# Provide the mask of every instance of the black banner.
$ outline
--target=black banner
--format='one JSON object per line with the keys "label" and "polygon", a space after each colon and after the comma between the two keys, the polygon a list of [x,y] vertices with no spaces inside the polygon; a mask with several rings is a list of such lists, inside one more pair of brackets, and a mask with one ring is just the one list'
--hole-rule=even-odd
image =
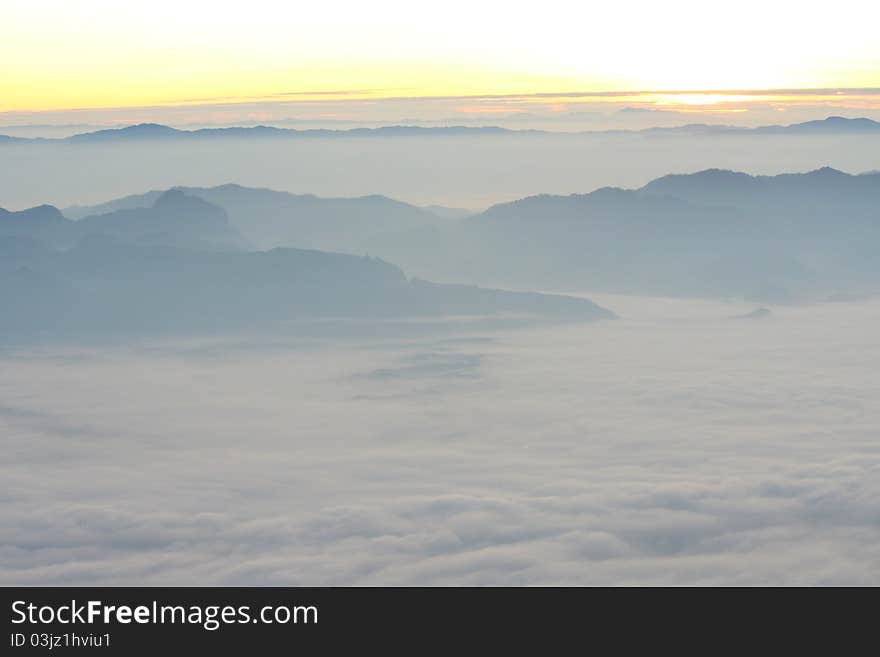
{"label": "black banner", "polygon": [[773,644],[786,648],[805,641],[814,648],[822,644],[836,652],[855,645],[874,628],[877,590],[793,589],[710,589],[387,588],[7,588],[3,590],[6,634],[2,654],[90,652],[94,654],[207,654],[214,651],[253,654],[270,651],[333,650],[349,647],[415,654],[439,648],[469,655],[474,649],[527,648],[544,655],[574,649],[582,652],[667,647],[705,649],[708,653],[733,646],[751,650]]}

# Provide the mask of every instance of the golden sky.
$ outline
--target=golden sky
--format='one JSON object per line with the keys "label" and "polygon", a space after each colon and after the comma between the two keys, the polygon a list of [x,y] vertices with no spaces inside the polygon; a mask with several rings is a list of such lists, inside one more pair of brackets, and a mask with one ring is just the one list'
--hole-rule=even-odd
{"label": "golden sky", "polygon": [[[765,0],[633,2],[513,2],[447,0],[441,3],[388,1],[326,2],[211,1],[3,0],[0,13],[0,112],[241,102],[395,98],[577,92],[788,89],[880,87],[880,2],[841,0],[832,4]],[[665,105],[712,104],[711,94],[660,94],[655,101]]]}

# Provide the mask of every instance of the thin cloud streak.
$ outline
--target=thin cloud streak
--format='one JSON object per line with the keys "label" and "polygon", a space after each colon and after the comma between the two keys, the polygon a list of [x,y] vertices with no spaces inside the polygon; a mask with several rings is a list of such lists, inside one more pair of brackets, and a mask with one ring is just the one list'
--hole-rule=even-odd
{"label": "thin cloud streak", "polygon": [[[426,101],[453,101],[542,100],[572,98],[619,99],[670,96],[744,96],[755,98],[802,96],[840,99],[845,97],[880,96],[880,87],[863,88],[741,89],[695,89],[591,91],[572,91],[484,94],[422,95],[415,96],[401,95],[371,95],[374,90],[320,90],[279,92],[267,95],[241,96],[222,98],[196,98],[191,100],[195,105],[203,101],[225,101],[221,103],[206,102],[203,107],[225,107],[249,102],[276,101],[280,97],[299,97],[303,99],[291,102],[303,103],[322,102],[322,96],[333,96],[336,103],[371,101],[417,102]],[[194,108],[190,103],[173,102],[136,106],[79,107],[45,110],[0,112],[0,116],[54,114],[52,113],[126,110],[131,111],[175,108],[180,107]]]}

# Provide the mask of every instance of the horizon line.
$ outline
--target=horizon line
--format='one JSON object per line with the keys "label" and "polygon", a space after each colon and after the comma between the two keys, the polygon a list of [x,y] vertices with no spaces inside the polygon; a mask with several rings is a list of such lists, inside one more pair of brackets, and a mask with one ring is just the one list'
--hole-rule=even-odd
{"label": "horizon line", "polygon": [[[657,131],[670,132],[690,128],[707,128],[740,132],[751,132],[774,128],[790,128],[810,123],[820,123],[836,119],[846,121],[866,121],[880,125],[880,121],[865,116],[851,117],[830,114],[820,118],[788,123],[765,124],[754,126],[747,126],[722,123],[686,123],[670,126],[651,126],[639,128],[621,128],[574,130],[550,130],[539,128],[512,128],[490,123],[478,125],[466,125],[458,123],[450,123],[443,125],[421,125],[403,122],[396,123],[392,122],[373,126],[313,128],[280,127],[267,123],[259,123],[255,125],[241,125],[235,124],[200,127],[179,127],[153,121],[141,121],[107,127],[82,125],[98,129],[75,133],[61,137],[15,137],[0,132],[0,137],[10,137],[14,140],[44,142],[68,141],[74,138],[102,133],[117,132],[133,128],[149,126],[168,129],[178,133],[195,135],[199,133],[230,130],[254,130],[265,128],[281,132],[305,134],[312,133],[333,133],[372,132],[393,129],[426,130],[443,130],[458,129],[471,131],[494,130],[509,133],[524,133],[554,135],[579,135],[625,133],[637,134]],[[20,127],[12,125],[4,125],[0,129]]]}
{"label": "horizon line", "polygon": [[849,87],[785,88],[755,89],[692,89],[580,90],[541,92],[522,92],[420,95],[409,96],[401,95],[369,96],[372,90],[325,90],[287,91],[261,95],[218,97],[207,99],[180,100],[140,105],[87,106],[37,109],[18,109],[0,110],[0,116],[19,114],[40,114],[49,113],[132,110],[209,107],[255,103],[307,104],[325,102],[324,96],[336,103],[357,102],[366,100],[379,101],[410,102],[482,100],[529,100],[575,98],[619,98],[655,96],[686,96],[690,95],[763,97],[808,96],[833,97],[868,96],[880,96],[880,87]]}

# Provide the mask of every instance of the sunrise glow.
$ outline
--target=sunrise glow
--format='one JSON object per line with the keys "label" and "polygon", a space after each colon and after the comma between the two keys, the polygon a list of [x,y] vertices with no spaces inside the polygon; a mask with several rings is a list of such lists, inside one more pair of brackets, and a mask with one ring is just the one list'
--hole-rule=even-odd
{"label": "sunrise glow", "polygon": [[[553,1],[542,4],[540,12],[499,2],[450,2],[427,13],[423,20],[414,21],[415,4],[397,1],[372,3],[328,2],[317,6],[275,2],[174,2],[163,0],[142,5],[96,0],[72,3],[55,0],[11,0],[0,9],[0,22],[7,27],[0,43],[0,59],[6,64],[0,82],[0,112],[268,101],[311,102],[332,99],[358,100],[576,91],[609,92],[654,90],[856,88],[880,86],[880,48],[876,47],[877,2],[846,2],[848,11],[829,12],[794,2],[739,2],[723,11],[687,0],[668,3],[628,2],[609,7]],[[664,105],[713,105],[738,99],[699,94],[663,96],[656,101]],[[707,28],[696,34],[691,26],[696,16]],[[798,13],[797,30],[787,27],[792,12]],[[712,28],[723,20],[724,32]]]}

